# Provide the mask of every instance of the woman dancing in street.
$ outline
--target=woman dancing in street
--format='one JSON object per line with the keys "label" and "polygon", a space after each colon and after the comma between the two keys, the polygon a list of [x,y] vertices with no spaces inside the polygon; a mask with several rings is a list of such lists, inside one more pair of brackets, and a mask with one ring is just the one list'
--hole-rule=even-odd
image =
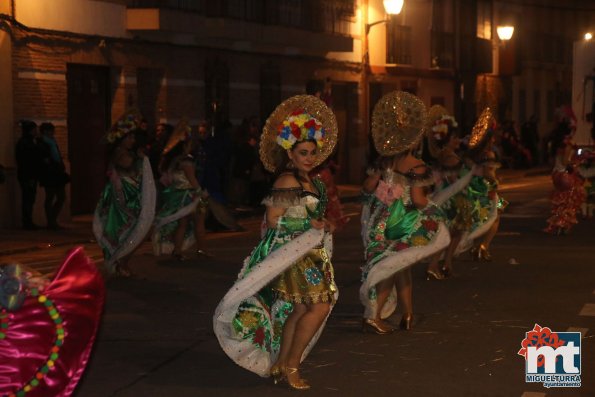
{"label": "woman dancing in street", "polygon": [[572,138],[573,131],[568,125],[567,130],[567,134],[562,136],[558,141],[556,147],[555,162],[552,174],[552,179],[555,189],[551,196],[552,207],[551,214],[547,221],[548,225],[545,230],[547,233],[559,235],[569,233],[573,225],[578,223],[577,216],[582,206],[586,201],[586,192],[584,188],[584,179],[580,172]]}
{"label": "woman dancing in street", "polygon": [[377,167],[371,171],[363,186],[364,193],[369,197],[362,214],[362,221],[366,263],[363,269],[360,297],[365,309],[362,329],[385,335],[393,331],[393,327],[384,321],[396,308],[395,295],[399,298],[404,312],[400,325],[402,329],[408,330],[412,328],[413,318],[412,285],[410,266],[444,249],[450,242],[448,231],[442,220],[443,215],[437,206],[428,199],[426,189],[433,184],[431,169],[412,155],[412,151],[418,144],[423,134],[427,116],[425,107],[419,98],[405,92],[396,91],[384,96],[375,106],[372,121],[372,134],[376,148],[383,157]]}
{"label": "woman dancing in street", "polygon": [[[427,278],[440,280],[452,275],[452,262],[455,251],[461,239],[463,232],[471,227],[473,204],[462,190],[468,186],[472,176],[472,172],[464,163],[457,153],[461,142],[457,134],[458,125],[454,118],[440,105],[435,105],[430,108],[427,134],[430,154],[435,159],[434,172],[434,179],[436,183],[437,192],[432,196],[432,200],[443,209],[445,216],[445,221],[449,228],[451,242],[446,250],[433,256],[427,270]],[[439,262],[442,255],[443,262],[441,267]]]}
{"label": "woman dancing in street", "polygon": [[155,255],[170,254],[179,261],[187,260],[183,253],[196,242],[198,256],[210,256],[204,251],[205,229],[205,219],[208,202],[208,193],[201,188],[195,176],[195,161],[191,154],[194,141],[191,136],[191,130],[186,121],[181,121],[178,125],[165,146],[161,163],[161,182],[165,187],[161,194],[161,205],[156,215],[155,224],[152,240]]}
{"label": "woman dancing in street", "polygon": [[260,146],[260,157],[267,170],[279,173],[271,192],[264,202],[267,207],[265,219],[266,227],[262,240],[245,261],[238,279],[219,304],[214,316],[214,330],[224,351],[239,365],[262,376],[272,376],[275,382],[284,381],[293,389],[309,389],[309,385],[300,375],[298,367],[317,340],[338,295],[331,262],[331,237],[332,225],[323,218],[327,201],[324,183],[310,178],[309,173],[327,158],[334,148],[337,138],[337,124],[334,114],[323,102],[314,96],[300,95],[290,98],[279,105],[266,122]]}
{"label": "woman dancing in street", "polygon": [[105,261],[105,265],[109,273],[127,277],[132,275],[128,262],[132,253],[145,238],[153,222],[156,200],[156,193],[154,181],[149,159],[142,154],[133,152],[135,131],[141,118],[137,111],[130,111],[117,122],[108,133],[106,138],[110,155],[108,174],[109,179],[103,191],[96,208],[93,223],[93,231],[97,241],[103,250]]}
{"label": "woman dancing in street", "polygon": [[478,171],[473,176],[465,192],[469,200],[473,202],[472,226],[463,234],[454,255],[458,255],[470,249],[473,260],[480,260],[491,261],[490,245],[498,230],[501,213],[508,204],[505,200],[499,197],[497,192],[498,186],[496,171],[500,166],[497,156],[492,148],[494,131],[496,123],[490,108],[486,108],[481,114],[473,128],[469,142],[467,155],[470,161],[478,167]]}

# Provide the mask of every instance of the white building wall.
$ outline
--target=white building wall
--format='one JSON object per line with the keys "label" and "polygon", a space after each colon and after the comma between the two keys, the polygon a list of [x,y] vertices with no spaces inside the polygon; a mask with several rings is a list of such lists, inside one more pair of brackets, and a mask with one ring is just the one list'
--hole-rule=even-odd
{"label": "white building wall", "polygon": [[126,30],[126,6],[107,2],[88,0],[15,0],[15,18],[21,23],[29,27],[93,35],[113,37],[130,37]]}
{"label": "white building wall", "polygon": [[[592,127],[592,123],[587,122],[586,115],[592,110],[591,107],[594,100],[593,94],[595,81],[592,80],[595,78],[595,42],[593,39],[589,41],[582,40],[574,43],[573,70],[572,103],[573,109],[577,118],[577,130],[575,134],[575,143],[582,145],[593,144],[590,131]],[[591,79],[587,78],[589,75]]]}

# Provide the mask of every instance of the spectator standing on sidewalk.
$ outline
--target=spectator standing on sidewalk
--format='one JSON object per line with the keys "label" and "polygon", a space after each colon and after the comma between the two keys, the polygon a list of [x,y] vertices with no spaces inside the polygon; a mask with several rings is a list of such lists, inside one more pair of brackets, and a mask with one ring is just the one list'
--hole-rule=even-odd
{"label": "spectator standing on sidewalk", "polygon": [[524,123],[521,128],[521,140],[522,144],[528,151],[531,157],[532,165],[536,165],[539,161],[539,135],[537,126],[538,120],[536,115],[532,115],[530,119]]}
{"label": "spectator standing on sidewalk", "polygon": [[65,200],[65,185],[70,182],[70,176],[66,173],[64,164],[59,147],[54,137],[55,127],[52,123],[42,123],[39,128],[41,133],[40,142],[40,147],[42,155],[42,162],[43,166],[40,175],[40,185],[44,187],[45,191],[45,201],[44,205],[46,216],[48,229],[56,230],[60,228],[57,222],[58,216],[63,207]]}
{"label": "spectator standing on sidewalk", "polygon": [[15,150],[17,166],[17,176],[22,194],[21,198],[22,224],[23,228],[27,230],[37,230],[38,226],[33,223],[33,209],[41,166],[41,153],[39,145],[37,141],[39,135],[39,131],[36,123],[29,120],[22,120],[20,124],[22,135],[18,141]]}

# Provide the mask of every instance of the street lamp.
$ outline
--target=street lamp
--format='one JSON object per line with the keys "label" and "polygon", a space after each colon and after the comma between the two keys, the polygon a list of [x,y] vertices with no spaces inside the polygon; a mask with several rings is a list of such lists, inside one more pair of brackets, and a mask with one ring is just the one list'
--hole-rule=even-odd
{"label": "street lamp", "polygon": [[585,32],[584,39],[588,41],[592,39],[593,36],[592,33],[588,32],[586,34]]}
{"label": "street lamp", "polygon": [[500,40],[503,41],[507,41],[511,39],[513,35],[514,31],[514,26],[506,25],[502,26],[498,26],[497,29],[497,34]]}
{"label": "street lamp", "polygon": [[389,22],[389,15],[396,15],[400,14],[404,4],[404,0],[384,0],[383,3],[384,8],[387,15],[385,19],[371,23],[366,23],[366,37],[369,32],[371,27],[380,24]]}
{"label": "street lamp", "polygon": [[401,11],[404,3],[404,0],[384,0],[383,3],[386,13],[390,15],[395,15],[400,14]]}

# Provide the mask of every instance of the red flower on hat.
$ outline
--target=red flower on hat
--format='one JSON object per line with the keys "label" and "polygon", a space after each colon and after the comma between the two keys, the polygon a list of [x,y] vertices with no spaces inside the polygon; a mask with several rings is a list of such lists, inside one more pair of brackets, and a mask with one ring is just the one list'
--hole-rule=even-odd
{"label": "red flower on hat", "polygon": [[294,110],[291,114],[292,116],[296,116],[306,112],[302,109],[298,109]]}
{"label": "red flower on hat", "polygon": [[293,136],[294,135],[298,141],[301,137],[301,131],[298,125],[292,122],[290,125],[291,131]]}
{"label": "red flower on hat", "polygon": [[314,119],[310,119],[305,123],[304,124],[305,127],[309,129],[311,128],[315,128],[316,126],[316,121]]}

